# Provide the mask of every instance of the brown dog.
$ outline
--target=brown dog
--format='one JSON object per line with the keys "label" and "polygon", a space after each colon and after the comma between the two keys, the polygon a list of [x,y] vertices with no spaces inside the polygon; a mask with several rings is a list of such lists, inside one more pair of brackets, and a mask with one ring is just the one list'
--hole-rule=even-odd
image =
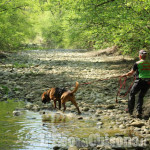
{"label": "brown dog", "polygon": [[82,114],[81,113],[75,99],[74,93],[78,90],[79,83],[77,82],[76,81],[76,85],[73,91],[69,91],[64,88],[63,89],[59,88],[52,88],[42,94],[42,101],[43,103],[50,102],[50,100],[53,100],[54,102],[54,107],[57,108],[56,105],[57,100],[59,103],[59,109],[61,109],[61,104],[63,105],[64,109],[65,112],[66,108],[65,104],[67,101],[71,101],[72,103],[73,104],[74,104],[78,112],[78,114]]}

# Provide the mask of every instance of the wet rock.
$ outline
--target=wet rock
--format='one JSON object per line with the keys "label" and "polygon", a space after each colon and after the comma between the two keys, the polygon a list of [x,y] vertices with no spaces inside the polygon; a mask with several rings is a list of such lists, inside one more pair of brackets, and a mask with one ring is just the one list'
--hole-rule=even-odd
{"label": "wet rock", "polygon": [[104,101],[100,99],[96,99],[94,102],[94,104],[99,104],[103,102]]}
{"label": "wet rock", "polygon": [[16,95],[20,95],[22,93],[19,91],[15,91],[15,93]]}
{"label": "wet rock", "polygon": [[17,90],[23,90],[23,87],[22,87],[18,85],[14,88]]}
{"label": "wet rock", "polygon": [[123,125],[120,125],[119,127],[120,129],[124,129],[127,128]]}
{"label": "wet rock", "polygon": [[122,122],[118,122],[120,121],[116,122],[117,125],[122,125]]}
{"label": "wet rock", "polygon": [[96,148],[99,150],[111,150],[113,148],[111,146],[99,145],[98,144]]}
{"label": "wet rock", "polygon": [[103,125],[103,122],[98,122],[97,125]]}
{"label": "wet rock", "polygon": [[103,124],[104,123],[100,124],[102,123],[98,124],[100,123],[97,123],[97,128],[100,129],[104,127],[102,126]]}
{"label": "wet rock", "polygon": [[79,150],[89,150],[89,148],[79,148]]}
{"label": "wet rock", "polygon": [[54,150],[60,150],[62,148],[58,146],[54,146],[53,149]]}
{"label": "wet rock", "polygon": [[84,112],[89,111],[89,108],[88,107],[84,107],[83,106],[82,111],[86,111]]}
{"label": "wet rock", "polygon": [[102,108],[103,108],[103,106],[98,104],[94,106],[96,107],[94,108],[99,108],[97,109]]}
{"label": "wet rock", "polygon": [[97,109],[95,115],[99,115],[103,113],[103,111],[99,109]]}
{"label": "wet rock", "polygon": [[95,113],[96,110],[90,109],[89,112],[91,113]]}
{"label": "wet rock", "polygon": [[107,106],[106,105],[106,109],[115,109],[115,105],[111,104]]}
{"label": "wet rock", "polygon": [[116,133],[115,136],[118,137],[124,137],[125,135],[121,133]]}
{"label": "wet rock", "polygon": [[31,93],[26,95],[26,99],[31,102],[33,100],[34,96],[35,95]]}
{"label": "wet rock", "polygon": [[27,103],[25,107],[26,109],[31,110],[32,109],[34,105],[31,103]]}
{"label": "wet rock", "polygon": [[42,121],[52,121],[52,115],[50,114],[43,114],[42,119]]}
{"label": "wet rock", "polygon": [[87,143],[86,143],[83,141],[76,139],[75,142],[75,146],[78,148],[83,147],[87,147]]}
{"label": "wet rock", "polygon": [[106,103],[111,104],[115,103],[115,101],[111,100],[107,100]]}
{"label": "wet rock", "polygon": [[128,125],[130,126],[139,127],[140,128],[146,124],[144,123],[139,121],[135,121],[137,122],[134,122]]}
{"label": "wet rock", "polygon": [[4,52],[0,52],[0,59],[2,59],[7,58],[6,54]]}
{"label": "wet rock", "polygon": [[8,95],[4,95],[2,98],[3,101],[6,101],[8,99]]}
{"label": "wet rock", "polygon": [[77,150],[79,149],[75,146],[72,146],[67,149],[69,150]]}
{"label": "wet rock", "polygon": [[27,117],[27,119],[31,120],[35,120],[37,118],[35,117]]}
{"label": "wet rock", "polygon": [[97,121],[101,121],[101,118],[97,118]]}
{"label": "wet rock", "polygon": [[100,117],[100,114],[95,114],[95,117]]}
{"label": "wet rock", "polygon": [[13,116],[20,116],[21,115],[21,111],[13,111]]}
{"label": "wet rock", "polygon": [[108,129],[112,129],[114,127],[112,126],[108,126]]}
{"label": "wet rock", "polygon": [[35,111],[39,111],[40,109],[39,105],[33,105],[32,110]]}
{"label": "wet rock", "polygon": [[[146,138],[149,139],[150,139],[150,134],[145,135]],[[150,144],[150,141],[149,142]]]}
{"label": "wet rock", "polygon": [[134,127],[136,128],[133,130],[137,131],[141,131],[141,128]]}
{"label": "wet rock", "polygon": [[80,120],[83,120],[83,117],[81,116],[76,119]]}
{"label": "wet rock", "polygon": [[49,108],[48,105],[42,105],[41,108],[41,110],[47,110]]}

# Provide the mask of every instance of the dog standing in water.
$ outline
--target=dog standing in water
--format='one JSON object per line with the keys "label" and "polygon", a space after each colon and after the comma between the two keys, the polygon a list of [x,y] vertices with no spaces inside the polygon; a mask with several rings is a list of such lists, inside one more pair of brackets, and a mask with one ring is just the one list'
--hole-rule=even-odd
{"label": "dog standing in water", "polygon": [[62,88],[52,88],[47,91],[45,91],[42,95],[42,102],[45,103],[50,102],[50,100],[53,100],[54,104],[54,107],[57,108],[56,105],[57,100],[59,104],[59,110],[61,109],[61,105],[63,105],[64,109],[63,111],[67,110],[66,109],[66,105],[65,105],[67,101],[71,101],[72,103],[73,104],[74,104],[78,112],[78,114],[82,114],[81,113],[78,106],[76,102],[74,93],[78,90],[79,84],[80,83],[76,82],[76,85],[73,91],[66,90],[65,88],[61,89]]}

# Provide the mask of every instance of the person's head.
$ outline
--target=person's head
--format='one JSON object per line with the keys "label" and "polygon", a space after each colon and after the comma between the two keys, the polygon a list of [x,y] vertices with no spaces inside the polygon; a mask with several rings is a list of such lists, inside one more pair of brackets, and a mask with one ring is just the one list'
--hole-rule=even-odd
{"label": "person's head", "polygon": [[144,50],[140,50],[139,53],[139,58],[142,59],[146,59],[147,55],[147,52]]}

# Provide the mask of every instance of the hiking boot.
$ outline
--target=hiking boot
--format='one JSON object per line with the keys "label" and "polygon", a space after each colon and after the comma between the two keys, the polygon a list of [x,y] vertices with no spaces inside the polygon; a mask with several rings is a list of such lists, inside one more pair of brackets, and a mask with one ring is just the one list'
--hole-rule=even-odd
{"label": "hiking boot", "polygon": [[137,117],[137,118],[142,119],[142,114],[138,114]]}
{"label": "hiking boot", "polygon": [[129,111],[128,107],[127,109],[126,107],[125,112],[130,114],[130,116],[133,116],[133,111]]}

